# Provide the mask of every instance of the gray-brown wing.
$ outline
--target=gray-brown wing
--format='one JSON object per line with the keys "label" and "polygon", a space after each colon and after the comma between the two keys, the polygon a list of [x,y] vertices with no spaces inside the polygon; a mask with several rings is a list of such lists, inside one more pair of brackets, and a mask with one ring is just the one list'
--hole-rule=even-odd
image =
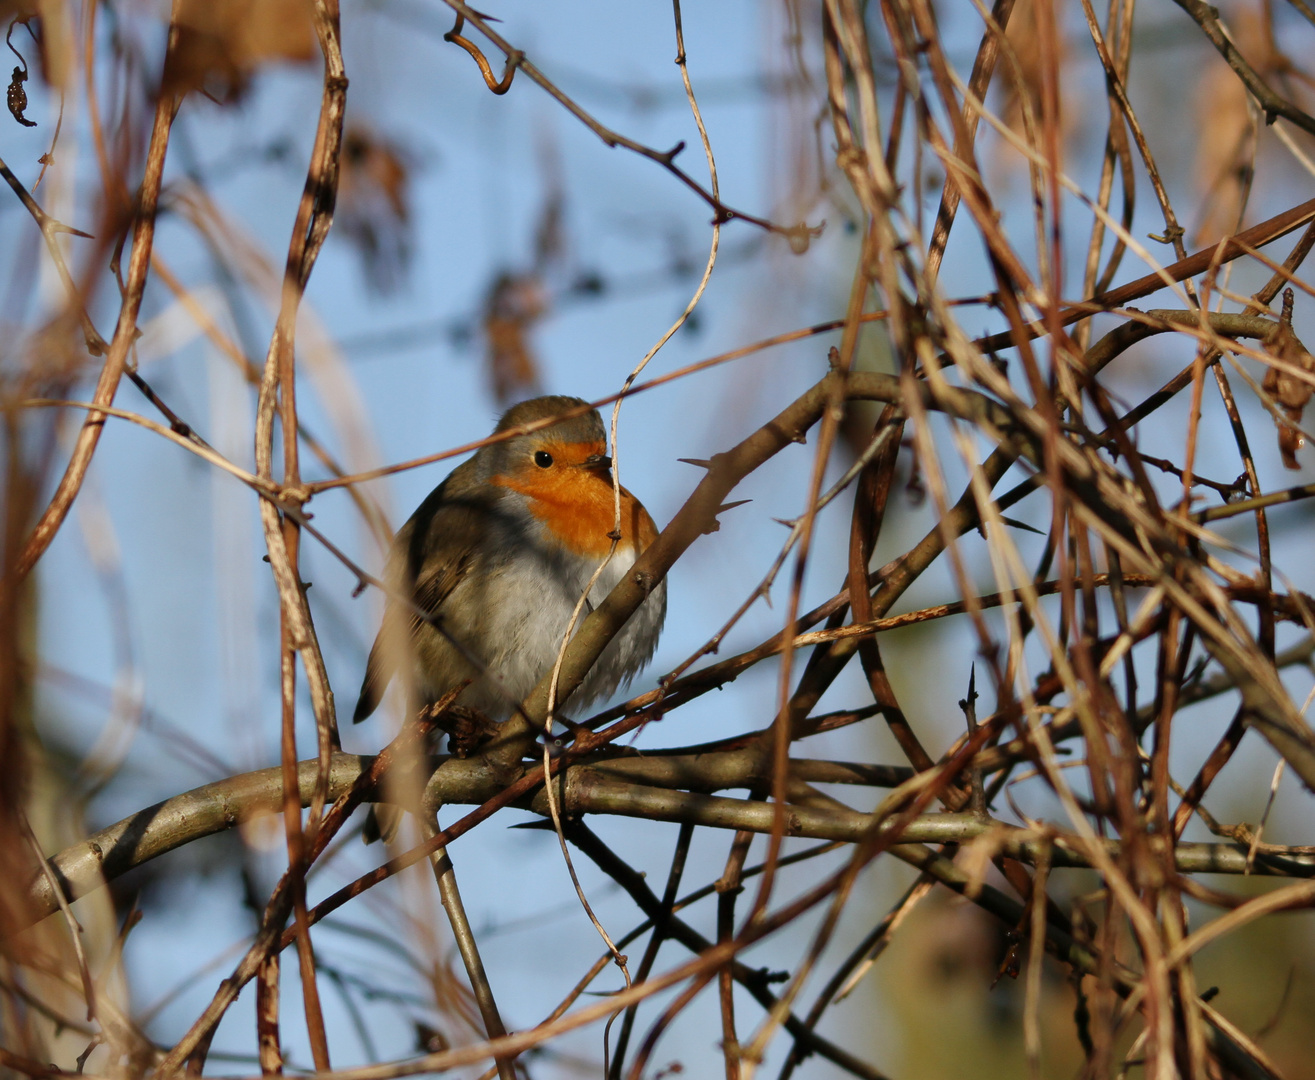
{"label": "gray-brown wing", "polygon": [[424,620],[420,611],[441,618],[443,604],[472,569],[481,552],[482,541],[488,534],[488,521],[493,507],[485,500],[447,499],[448,480],[427,498],[398,533],[389,556],[386,580],[395,594],[412,596],[415,607],[406,607],[392,599],[387,601],[383,625],[370,651],[353,721],[360,722],[375,710],[396,671],[398,657],[404,654]]}

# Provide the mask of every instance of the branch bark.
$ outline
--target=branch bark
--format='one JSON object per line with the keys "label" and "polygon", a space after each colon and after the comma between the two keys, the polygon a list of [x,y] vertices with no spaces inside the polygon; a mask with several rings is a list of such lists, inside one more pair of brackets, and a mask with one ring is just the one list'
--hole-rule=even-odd
{"label": "branch bark", "polygon": [[[771,832],[772,804],[754,800],[721,797],[653,785],[696,778],[711,790],[745,789],[761,782],[757,759],[735,754],[683,755],[667,761],[660,753],[566,769],[563,809],[567,814],[603,814],[706,825],[723,829]],[[140,865],[198,839],[282,809],[282,769],[275,767],[234,776],[165,800],[100,831],[50,858],[49,865],[71,903]],[[918,819],[898,837],[900,843],[966,843],[995,830],[1003,851],[1026,862],[1035,859],[1045,844],[1027,831],[967,814],[927,814]],[[503,790],[504,769],[473,759],[444,758],[438,761],[425,792],[426,805],[479,805]],[[787,819],[788,835],[849,842],[860,842],[873,825],[871,814],[790,806]],[[1176,865],[1181,873],[1246,874],[1247,845],[1240,843],[1179,843],[1175,848]],[[1315,877],[1315,854],[1302,850],[1287,854],[1270,850],[1259,855],[1253,872],[1262,876]],[[329,791],[333,800],[347,794],[374,762],[374,757],[335,753],[330,764]],[[59,908],[46,876],[38,873],[28,891],[32,916],[43,919]],[[800,776],[831,783],[844,770],[881,768],[804,760],[791,763]],[[298,764],[301,804],[309,807],[315,794],[318,762],[312,758]],[[1077,847],[1066,847],[1062,838],[1053,842],[1052,866],[1088,866]],[[549,811],[542,787],[514,804],[545,816]]]}

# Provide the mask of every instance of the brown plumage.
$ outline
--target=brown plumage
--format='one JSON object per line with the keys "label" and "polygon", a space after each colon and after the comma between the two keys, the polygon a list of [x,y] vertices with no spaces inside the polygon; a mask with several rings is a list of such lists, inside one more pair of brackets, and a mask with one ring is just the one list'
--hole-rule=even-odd
{"label": "brown plumage", "polygon": [[[472,681],[457,703],[502,720],[552,666],[575,603],[610,547],[616,517],[604,427],[597,411],[591,411],[480,449],[433,490],[398,533],[389,556],[386,577],[391,593],[409,598],[443,628],[437,629],[410,607],[390,598],[381,630],[370,654],[353,720],[358,722],[374,712],[390,680],[401,670],[408,687],[408,706],[414,711],[436,701],[466,678]],[[625,684],[651,658],[665,613],[665,583],[660,584],[606,649],[571,701],[582,708]],[[622,488],[621,541],[589,597],[586,613],[605,596],[657,533],[655,525],[639,501]],[[494,431],[499,434],[585,406],[579,398],[550,396],[532,399],[508,409]]]}

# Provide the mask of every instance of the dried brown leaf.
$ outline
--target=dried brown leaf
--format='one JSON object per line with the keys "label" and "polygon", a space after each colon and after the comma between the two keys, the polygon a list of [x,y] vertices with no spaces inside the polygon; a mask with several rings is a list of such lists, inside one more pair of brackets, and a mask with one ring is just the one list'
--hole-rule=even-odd
{"label": "dried brown leaf", "polygon": [[530,329],[548,310],[548,297],[542,283],[536,275],[503,272],[495,281],[486,301],[483,319],[487,346],[486,359],[496,401],[507,402],[534,391],[540,386],[538,368],[528,336]]}
{"label": "dried brown leaf", "polygon": [[1249,99],[1246,89],[1231,70],[1221,63],[1209,65],[1201,74],[1195,95],[1197,140],[1195,173],[1201,190],[1202,217],[1192,236],[1193,246],[1198,247],[1236,231],[1251,167],[1252,125]]}
{"label": "dried brown leaf", "polygon": [[409,183],[411,169],[407,154],[400,146],[361,124],[355,123],[344,133],[337,206],[337,228],[356,247],[363,261],[370,286],[381,293],[392,291],[404,278],[411,258]]}
{"label": "dried brown leaf", "polygon": [[166,63],[165,87],[174,92],[202,90],[220,102],[230,102],[239,97],[254,71],[263,64],[275,61],[306,62],[318,53],[309,0],[181,0],[178,9],[178,40]]}
{"label": "dried brown leaf", "polygon": [[[1002,59],[995,82],[999,94],[997,111],[1001,119],[1020,136],[1026,137],[1027,129],[1024,119],[1024,106],[1037,126],[1035,134],[1039,137],[1043,118],[1043,94],[1046,65],[1045,49],[1052,47],[1040,35],[1035,0],[1017,0],[1005,32],[1009,47],[1008,60]],[[1064,94],[1063,73],[1068,65],[1076,62],[1060,27],[1054,47],[1058,53],[1055,62],[1060,73],[1060,99],[1057,104],[1061,141],[1066,144],[1081,132],[1083,112],[1081,95]],[[994,143],[993,165],[1000,168],[1013,169],[1021,162],[1018,155],[1005,149],[1008,143]]]}
{"label": "dried brown leaf", "polygon": [[1263,385],[1264,389],[1284,411],[1292,424],[1278,424],[1279,447],[1286,467],[1295,470],[1301,467],[1295,453],[1304,445],[1305,439],[1297,427],[1301,420],[1304,409],[1315,390],[1312,381],[1315,377],[1315,360],[1296,335],[1291,326],[1291,290],[1289,290],[1284,316],[1275,335],[1266,345],[1266,349],[1279,363],[1268,368]]}
{"label": "dried brown leaf", "polygon": [[[1001,70],[1009,73],[1000,82],[1003,92],[1002,117],[1016,132],[1023,133],[1023,96],[1038,123],[1041,117],[1046,44],[1040,35],[1035,0],[1018,0],[1006,31],[1006,36],[1017,60],[1017,67],[1011,64]],[[1060,122],[1064,138],[1073,134],[1073,121],[1080,115],[1069,100],[1060,102]],[[1061,73],[1070,61],[1070,51],[1061,29],[1058,35],[1056,63]]]}
{"label": "dried brown leaf", "polygon": [[1008,26],[1006,36],[1017,60],[1017,78],[1011,76],[1002,80],[1004,95],[1002,119],[1018,132],[1023,130],[1022,116],[1024,95],[1034,115],[1040,115],[1042,86],[1042,44],[1039,37],[1034,0],[1018,0]]}

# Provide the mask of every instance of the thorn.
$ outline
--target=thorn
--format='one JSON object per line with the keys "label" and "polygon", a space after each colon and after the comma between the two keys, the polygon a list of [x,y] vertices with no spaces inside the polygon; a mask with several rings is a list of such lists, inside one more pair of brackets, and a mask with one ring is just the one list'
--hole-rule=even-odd
{"label": "thorn", "polygon": [[69,234],[75,236],[88,239],[95,239],[94,235],[64,224],[51,218],[49,222],[49,227],[52,232]]}
{"label": "thorn", "polygon": [[704,529],[702,535],[707,535],[719,531],[721,524],[717,516],[722,513],[751,501],[746,499],[724,504],[719,507],[713,514],[709,523]]}
{"label": "thorn", "polygon": [[1005,525],[1020,529],[1042,536],[1047,535],[1044,531],[1036,528],[1028,524],[1006,516],[1002,515],[1000,519]]}
{"label": "thorn", "polygon": [[686,463],[706,469],[711,469],[712,465],[711,459],[678,458],[678,462]]}
{"label": "thorn", "polygon": [[773,521],[787,528],[792,529],[797,525],[797,519],[772,518]]}

